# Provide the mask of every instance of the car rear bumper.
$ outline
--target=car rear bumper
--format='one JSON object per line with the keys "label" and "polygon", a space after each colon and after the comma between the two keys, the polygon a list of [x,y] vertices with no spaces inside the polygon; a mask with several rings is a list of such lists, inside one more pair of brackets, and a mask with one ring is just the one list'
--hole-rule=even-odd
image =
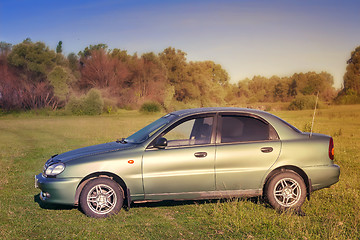
{"label": "car rear bumper", "polygon": [[75,193],[78,186],[81,180],[80,178],[45,178],[41,173],[35,176],[35,187],[41,189],[40,198],[43,202],[71,205],[74,205],[75,201]]}
{"label": "car rear bumper", "polygon": [[340,172],[340,168],[338,165],[334,164],[333,165],[321,166],[317,166],[304,168],[304,170],[308,176],[311,180],[312,186],[312,191],[318,190],[324,188],[329,187],[339,181]]}

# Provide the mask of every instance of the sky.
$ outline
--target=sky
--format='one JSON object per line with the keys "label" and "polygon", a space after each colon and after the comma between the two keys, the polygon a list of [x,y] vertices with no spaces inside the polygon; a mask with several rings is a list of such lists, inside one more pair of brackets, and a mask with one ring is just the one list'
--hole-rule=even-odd
{"label": "sky", "polygon": [[319,72],[326,71],[334,77],[334,86],[340,89],[346,69],[346,62],[355,48],[360,45],[360,0],[274,0],[217,0],[154,0],[150,1],[140,0],[60,0],[0,0],[0,40],[15,45],[30,37],[33,42],[41,41],[55,50],[59,41],[63,41],[63,53],[78,52],[91,44],[105,43],[112,49],[116,48],[127,50],[129,54],[151,52],[159,53],[169,46],[186,52],[188,61],[200,61],[211,60],[221,65],[229,73],[232,83],[258,75],[269,77],[276,75],[281,77],[290,76],[295,73],[313,71]]}

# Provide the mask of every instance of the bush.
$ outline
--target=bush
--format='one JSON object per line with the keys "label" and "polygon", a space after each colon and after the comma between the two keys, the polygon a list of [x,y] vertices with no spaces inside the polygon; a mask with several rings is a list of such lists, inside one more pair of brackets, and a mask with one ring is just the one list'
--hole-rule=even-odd
{"label": "bush", "polygon": [[156,102],[149,102],[145,103],[141,106],[140,111],[145,113],[149,113],[160,112],[161,110],[161,105]]}
{"label": "bush", "polygon": [[116,100],[115,100],[108,98],[104,98],[103,111],[104,112],[110,114],[115,113],[118,109],[116,104]]}
{"label": "bush", "polygon": [[87,94],[84,100],[84,111],[85,115],[98,115],[102,113],[104,102],[101,95],[100,91],[99,91],[95,89],[91,89]]}
{"label": "bush", "polygon": [[75,98],[70,99],[70,100],[66,106],[66,110],[70,112],[75,115],[98,115],[102,113],[103,109],[104,102],[99,91],[95,89],[91,89],[86,95],[85,97]]}
{"label": "bush", "polygon": [[72,98],[71,97],[66,106],[66,111],[72,113],[70,114],[79,115],[83,115],[83,111],[82,100],[77,98],[73,98],[75,97]]}
{"label": "bush", "polygon": [[[312,95],[310,95],[305,96],[299,96],[294,99],[290,104],[288,108],[290,110],[301,110],[310,109],[314,109],[316,101],[316,97]],[[319,103],[318,102],[317,107],[319,107]]]}
{"label": "bush", "polygon": [[335,100],[335,103],[338,104],[359,104],[360,102],[360,95],[359,95],[353,90],[351,89],[346,91],[342,91],[339,95]]}

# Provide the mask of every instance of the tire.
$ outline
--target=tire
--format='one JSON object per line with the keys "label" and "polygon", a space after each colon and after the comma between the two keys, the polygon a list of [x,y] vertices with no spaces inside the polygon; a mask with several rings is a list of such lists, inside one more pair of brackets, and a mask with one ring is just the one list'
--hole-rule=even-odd
{"label": "tire", "polygon": [[81,192],[80,197],[80,206],[82,210],[87,216],[95,218],[105,218],[111,215],[117,214],[121,209],[123,205],[124,196],[122,188],[114,181],[110,179],[106,178],[95,178],[97,179],[90,180],[84,187]]}
{"label": "tire", "polygon": [[270,179],[267,185],[266,190],[266,197],[268,201],[273,208],[277,210],[284,211],[291,209],[299,211],[306,198],[306,187],[304,181],[301,176],[296,173],[292,171],[285,171],[274,176]]}

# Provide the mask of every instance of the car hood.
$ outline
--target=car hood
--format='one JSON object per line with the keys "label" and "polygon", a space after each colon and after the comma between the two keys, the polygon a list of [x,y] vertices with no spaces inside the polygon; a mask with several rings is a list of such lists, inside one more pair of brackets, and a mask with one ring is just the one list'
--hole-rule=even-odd
{"label": "car hood", "polygon": [[136,147],[136,144],[127,143],[109,142],[111,143],[107,143],[96,145],[86,147],[77,149],[70,151],[57,155],[52,158],[53,161],[58,160],[65,163],[66,162],[75,159],[85,157],[87,156],[100,154],[108,152],[119,151]]}

